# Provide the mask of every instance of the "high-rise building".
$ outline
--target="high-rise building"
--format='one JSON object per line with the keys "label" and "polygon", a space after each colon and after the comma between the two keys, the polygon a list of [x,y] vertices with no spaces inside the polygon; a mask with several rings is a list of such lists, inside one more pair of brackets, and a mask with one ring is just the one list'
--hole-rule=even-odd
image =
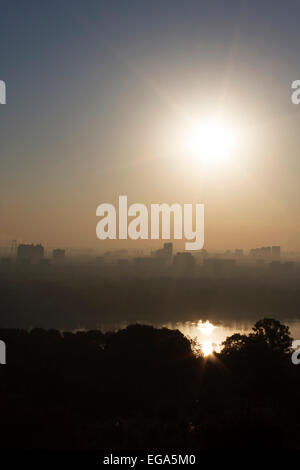
{"label": "high-rise building", "polygon": [[18,246],[17,253],[17,259],[21,261],[25,261],[30,263],[32,264],[36,264],[40,263],[40,261],[44,256],[44,247],[40,244],[35,245],[33,244],[21,244]]}

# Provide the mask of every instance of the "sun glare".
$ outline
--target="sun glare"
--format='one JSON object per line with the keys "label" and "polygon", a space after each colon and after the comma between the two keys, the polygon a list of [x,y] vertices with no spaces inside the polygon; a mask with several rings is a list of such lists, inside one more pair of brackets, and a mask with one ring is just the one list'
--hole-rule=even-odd
{"label": "sun glare", "polygon": [[207,122],[195,122],[187,133],[186,142],[187,151],[193,156],[201,161],[202,163],[216,165],[222,163],[230,158],[236,142],[236,136],[234,132],[226,123],[216,120],[212,120]]}
{"label": "sun glare", "polygon": [[209,321],[203,322],[200,320],[197,325],[197,327],[201,332],[203,334],[209,336],[216,327],[211,323]]}
{"label": "sun glare", "polygon": [[[197,324],[197,329],[199,329],[202,335],[209,336],[210,336],[215,329],[216,328],[218,328],[215,326],[207,320],[206,322],[202,322],[201,319]],[[201,347],[203,355],[206,356],[211,355],[214,351],[214,346],[212,340],[207,340],[202,342],[201,339],[200,341],[202,345]]]}
{"label": "sun glare", "polygon": [[212,354],[214,350],[214,349],[213,345],[211,341],[204,341],[202,345],[202,351],[204,356],[207,356]]}

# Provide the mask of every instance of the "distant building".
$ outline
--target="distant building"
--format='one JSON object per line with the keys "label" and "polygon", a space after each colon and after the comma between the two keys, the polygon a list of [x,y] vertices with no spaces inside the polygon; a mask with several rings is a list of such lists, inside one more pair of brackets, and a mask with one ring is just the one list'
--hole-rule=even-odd
{"label": "distant building", "polygon": [[250,256],[254,257],[255,258],[268,258],[279,259],[280,257],[281,251],[280,246],[268,246],[266,247],[256,248],[250,250]]}
{"label": "distant building", "polygon": [[243,257],[244,253],[243,249],[235,249],[235,256],[238,257]]}
{"label": "distant building", "polygon": [[11,265],[12,259],[8,257],[3,257],[5,258],[1,258],[1,263],[3,266],[7,266]]}
{"label": "distant building", "polygon": [[170,263],[172,259],[173,249],[173,243],[167,242],[169,243],[164,243],[164,244],[162,249],[159,249],[153,252],[153,256],[162,260],[166,262]]}
{"label": "distant building", "polygon": [[129,266],[129,260],[125,258],[121,258],[117,260],[118,267],[119,266],[125,267]]}
{"label": "distant building", "polygon": [[254,257],[255,258],[270,258],[272,254],[272,251],[270,246],[266,246],[268,247],[264,247],[252,249],[250,251],[250,256]]}
{"label": "distant building", "polygon": [[134,266],[136,267],[147,268],[151,267],[149,268],[160,266],[162,266],[162,263],[160,259],[157,259],[149,257],[134,257],[132,261]]}
{"label": "distant building", "polygon": [[215,276],[231,275],[236,266],[236,260],[234,259],[229,259],[211,258],[207,258],[203,260],[203,265],[207,272],[212,275]]}
{"label": "distant building", "polygon": [[172,258],[173,250],[173,243],[169,242],[168,243],[164,243],[163,248],[165,252],[167,257],[170,259]]}
{"label": "distant building", "polygon": [[51,262],[49,258],[42,258],[40,261],[40,266],[44,268],[46,268],[50,266],[51,264]]}
{"label": "distant building", "polygon": [[126,258],[125,259],[128,257],[128,250],[126,249],[119,249],[121,250],[117,250],[113,252],[114,257],[116,257],[120,259]]}
{"label": "distant building", "polygon": [[195,272],[195,259],[190,252],[178,252],[174,257],[174,269],[176,274],[182,276],[193,276]]}
{"label": "distant building", "polygon": [[56,263],[63,263],[65,260],[65,250],[63,249],[54,249],[52,253],[53,262]]}
{"label": "distant building", "polygon": [[40,244],[35,245],[33,244],[21,244],[18,246],[17,253],[17,259],[22,262],[27,262],[31,264],[38,264],[44,256],[44,247]]}
{"label": "distant building", "polygon": [[162,259],[155,257],[136,257],[132,259],[132,267],[135,274],[144,275],[156,275],[161,273],[164,266],[164,262]]}
{"label": "distant building", "polygon": [[275,258],[279,259],[281,254],[281,251],[280,246],[272,246],[271,251],[272,253],[272,257]]}
{"label": "distant building", "polygon": [[274,261],[270,263],[270,267],[272,272],[278,274],[289,274],[293,272],[295,268],[295,263],[291,261],[283,263],[282,263],[279,261]]}

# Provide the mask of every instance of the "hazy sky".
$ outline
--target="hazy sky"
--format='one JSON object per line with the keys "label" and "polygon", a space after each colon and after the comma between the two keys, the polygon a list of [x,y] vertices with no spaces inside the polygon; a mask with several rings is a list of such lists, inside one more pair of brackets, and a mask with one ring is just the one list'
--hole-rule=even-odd
{"label": "hazy sky", "polygon": [[[205,246],[207,250],[280,244],[285,250],[300,249],[299,136],[300,107],[291,104],[291,82],[300,78],[299,46],[300,6],[299,1],[165,0],[110,0],[28,1],[0,0],[0,78],[7,84],[7,105],[0,105],[0,219],[0,245],[9,245],[12,238],[28,242],[41,242],[48,246],[106,248],[107,244],[96,239],[96,206],[103,202],[117,203],[118,195],[127,194],[130,203],[183,203],[200,202],[205,204]],[[191,120],[208,119],[218,113],[237,135],[237,144],[229,163],[204,169],[185,149],[185,136]],[[117,241],[109,246],[119,248]],[[122,247],[133,247],[124,241]],[[149,246],[149,241],[139,246]]]}

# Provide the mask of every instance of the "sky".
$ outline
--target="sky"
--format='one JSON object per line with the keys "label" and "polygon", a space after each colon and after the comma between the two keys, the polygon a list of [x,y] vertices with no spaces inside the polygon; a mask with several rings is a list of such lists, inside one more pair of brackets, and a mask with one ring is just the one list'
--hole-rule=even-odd
{"label": "sky", "polygon": [[[300,250],[299,137],[300,107],[291,104],[291,83],[300,78],[299,48],[300,2],[211,0],[178,0],[44,1],[0,0],[1,16],[0,43],[0,79],[5,81],[7,89],[7,105],[0,105],[0,246],[10,245],[12,238],[24,242],[42,243],[47,247],[132,248],[133,242],[101,241],[96,238],[96,207],[105,201],[117,205],[119,195],[127,195],[130,203],[205,203],[205,249],[217,250],[280,244],[284,250]],[[228,163],[218,162],[205,168],[187,149],[186,138],[192,122],[209,120],[216,115],[229,125],[237,140]],[[138,247],[148,247],[151,241],[140,241]]]}

